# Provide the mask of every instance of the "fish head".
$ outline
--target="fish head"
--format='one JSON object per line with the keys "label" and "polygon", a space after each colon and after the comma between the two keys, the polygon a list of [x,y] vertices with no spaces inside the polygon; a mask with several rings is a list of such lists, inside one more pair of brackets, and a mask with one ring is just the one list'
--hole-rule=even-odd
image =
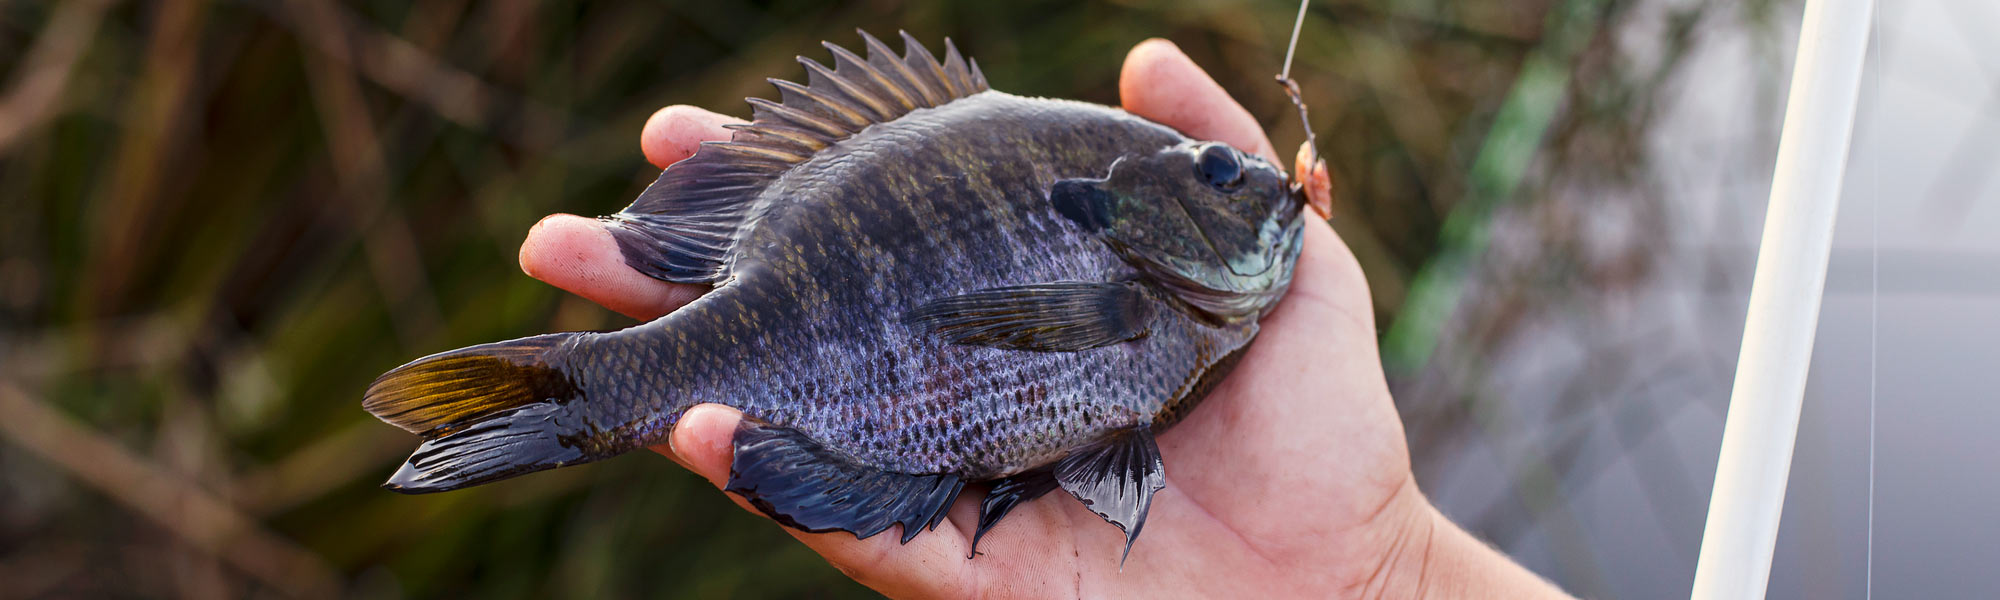
{"label": "fish head", "polygon": [[1216,142],[1188,141],[1143,154],[1128,154],[1115,161],[1105,179],[1074,179],[1059,181],[1050,192],[1057,211],[1100,235],[1115,251],[1196,308],[1223,320],[1258,317],[1274,306],[1289,284],[1302,239],[1304,195],[1284,171],[1263,158]]}

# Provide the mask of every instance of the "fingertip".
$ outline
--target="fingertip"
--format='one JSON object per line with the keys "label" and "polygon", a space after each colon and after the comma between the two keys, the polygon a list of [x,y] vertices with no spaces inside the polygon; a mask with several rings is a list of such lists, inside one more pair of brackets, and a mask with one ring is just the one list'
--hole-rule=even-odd
{"label": "fingertip", "polygon": [[651,446],[648,447],[648,450],[668,458],[685,468],[692,470],[692,467],[684,460],[675,454],[669,442]]}
{"label": "fingertip", "polygon": [[1160,112],[1163,97],[1153,92],[1153,88],[1162,82],[1175,80],[1190,70],[1199,71],[1188,57],[1172,42],[1163,38],[1149,38],[1135,45],[1129,52],[1121,68],[1119,86],[1121,103],[1127,110],[1143,116]]}
{"label": "fingertip", "polygon": [[[594,244],[589,239],[593,235],[578,221],[586,221],[584,217],[563,213],[558,213],[544,217],[532,226],[521,246],[518,258],[524,274],[548,282],[550,274],[560,271],[564,263],[561,257],[565,252],[574,253]],[[587,224],[588,229],[597,229],[596,224]]]}
{"label": "fingertip", "polygon": [[706,478],[719,487],[726,483],[733,455],[733,435],[742,415],[736,409],[716,404],[701,404],[687,410],[678,421],[669,437],[669,447],[690,469]]}
{"label": "fingertip", "polygon": [[583,297],[613,310],[641,320],[653,319],[699,296],[702,290],[697,286],[671,284],[650,278],[628,267],[616,241],[599,220],[566,214],[556,214],[545,218],[532,227],[521,247],[519,258],[522,270],[530,276]]}
{"label": "fingertip", "polygon": [[641,135],[641,148],[649,162],[662,169],[698,152],[701,142],[729,140],[731,132],[722,125],[744,121],[689,105],[674,105],[659,109],[648,118]]}
{"label": "fingertip", "polygon": [[1133,46],[1126,58],[1122,75],[1131,75],[1135,68],[1152,68],[1167,64],[1160,61],[1193,63],[1178,46],[1170,40],[1158,37],[1152,37],[1144,40]]}
{"label": "fingertip", "polygon": [[1134,114],[1171,126],[1192,137],[1223,142],[1281,165],[1276,153],[1253,116],[1232,98],[1227,92],[1176,45],[1166,39],[1155,38],[1142,41],[1130,51],[1121,69],[1119,88],[1122,106]]}

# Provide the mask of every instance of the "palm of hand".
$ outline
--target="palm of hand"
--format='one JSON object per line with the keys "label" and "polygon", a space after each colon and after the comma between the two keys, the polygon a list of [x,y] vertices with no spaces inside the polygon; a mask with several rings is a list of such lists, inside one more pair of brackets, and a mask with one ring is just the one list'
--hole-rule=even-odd
{"label": "palm of hand", "polygon": [[[858,581],[892,596],[992,597],[1272,594],[1336,595],[1374,585],[1391,550],[1429,523],[1409,472],[1404,436],[1379,367],[1370,300],[1358,264],[1326,223],[1310,218],[1291,293],[1262,323],[1262,333],[1238,367],[1187,420],[1159,436],[1169,484],[1155,497],[1145,531],[1121,570],[1122,533],[1064,494],[1050,494],[1017,509],[979,542],[980,558],[966,561],[981,494],[969,491],[953,506],[946,524],[901,546],[891,534],[858,541],[848,533],[808,534],[786,529]],[[657,282],[626,268],[609,236],[590,220],[560,214],[536,226],[521,250],[524,271],[637,319],[652,319],[700,294],[697,289]],[[1120,87],[1127,109],[1200,138],[1215,139],[1276,159],[1256,122],[1177,49],[1163,42],[1147,42],[1128,55]],[[736,412],[707,404],[689,411],[661,451],[720,486],[727,477]],[[650,159],[661,166],[686,157],[701,140],[727,139],[726,117],[687,107],[672,107],[654,115],[641,139]]]}

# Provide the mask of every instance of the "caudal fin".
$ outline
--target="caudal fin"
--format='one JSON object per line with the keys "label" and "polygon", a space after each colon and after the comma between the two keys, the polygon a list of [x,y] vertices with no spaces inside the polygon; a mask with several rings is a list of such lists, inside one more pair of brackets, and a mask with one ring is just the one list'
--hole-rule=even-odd
{"label": "caudal fin", "polygon": [[545,400],[570,400],[579,392],[569,378],[550,363],[564,353],[563,343],[583,334],[558,333],[469,347],[424,357],[390,371],[374,380],[364,395],[363,408],[381,420],[427,438],[438,437],[502,411]]}
{"label": "caudal fin", "polygon": [[552,468],[594,460],[619,453],[608,445],[586,438],[593,427],[568,411],[567,405],[583,400],[583,392],[560,368],[561,359],[575,346],[571,342],[586,334],[561,333],[475,346],[422,358],[384,374],[369,386],[362,407],[385,422],[423,436],[426,440],[384,487],[406,493],[445,491]]}
{"label": "caudal fin", "polygon": [[583,447],[563,438],[570,433],[560,417],[564,408],[552,402],[536,402],[511,409],[446,436],[425,441],[383,487],[398,492],[414,494],[448,491],[494,481],[532,472],[587,462],[606,457],[585,453]]}

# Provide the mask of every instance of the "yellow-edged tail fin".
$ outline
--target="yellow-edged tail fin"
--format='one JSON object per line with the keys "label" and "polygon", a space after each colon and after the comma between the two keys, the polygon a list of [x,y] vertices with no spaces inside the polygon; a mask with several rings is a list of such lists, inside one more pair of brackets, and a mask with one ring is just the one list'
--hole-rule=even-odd
{"label": "yellow-edged tail fin", "polygon": [[363,408],[381,420],[430,439],[440,437],[503,412],[545,400],[566,400],[578,394],[575,384],[550,362],[565,352],[564,344],[584,333],[557,333],[469,347],[424,357],[390,371],[375,380],[364,394]]}

